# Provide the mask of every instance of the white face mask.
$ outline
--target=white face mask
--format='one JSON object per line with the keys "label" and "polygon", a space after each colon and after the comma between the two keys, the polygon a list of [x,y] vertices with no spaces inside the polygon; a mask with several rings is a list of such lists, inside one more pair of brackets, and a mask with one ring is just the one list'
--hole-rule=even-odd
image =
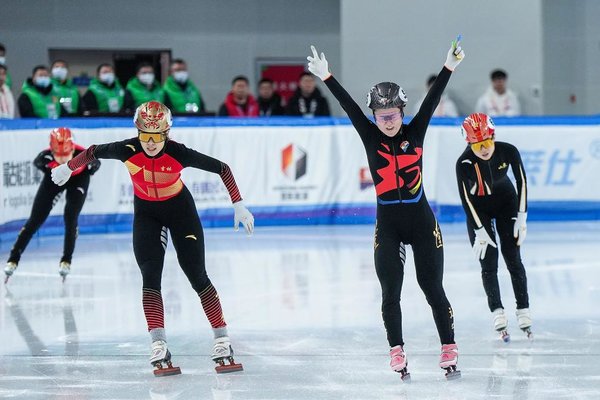
{"label": "white face mask", "polygon": [[50,77],[46,76],[42,76],[34,79],[34,84],[39,87],[44,88],[48,87],[50,84]]}
{"label": "white face mask", "polygon": [[0,56],[0,65],[5,65],[6,61],[6,57],[2,56]]}
{"label": "white face mask", "polygon": [[173,73],[173,76],[174,80],[180,83],[185,83],[188,79],[189,75],[188,71],[177,71]]}
{"label": "white face mask", "polygon": [[140,75],[139,76],[138,78],[140,82],[146,85],[151,85],[154,81],[155,76],[154,75],[153,73],[144,73]]}
{"label": "white face mask", "polygon": [[53,78],[58,79],[56,80],[62,81],[66,79],[68,72],[67,68],[61,67],[53,67],[51,71]]}
{"label": "white face mask", "polygon": [[106,72],[108,73],[103,73],[99,75],[99,80],[103,83],[110,86],[115,80],[115,74],[111,72]]}

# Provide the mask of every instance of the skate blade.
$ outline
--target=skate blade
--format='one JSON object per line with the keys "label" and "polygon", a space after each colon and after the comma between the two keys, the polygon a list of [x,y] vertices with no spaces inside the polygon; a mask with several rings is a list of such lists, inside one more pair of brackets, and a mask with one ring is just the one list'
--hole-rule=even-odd
{"label": "skate blade", "polygon": [[217,365],[215,368],[216,372],[220,374],[221,373],[229,373],[234,372],[243,371],[243,366],[242,364],[230,363],[232,364],[224,365],[226,364],[221,365]]}
{"label": "skate blade", "polygon": [[181,373],[180,367],[168,367],[166,368],[162,368],[156,369],[153,371],[155,376],[158,377],[174,375],[182,374]]}
{"label": "skate blade", "polygon": [[509,343],[510,341],[510,334],[505,330],[500,330],[502,331],[498,331],[500,335],[500,339],[505,343]]}
{"label": "skate blade", "polygon": [[401,380],[405,383],[411,383],[411,377],[410,373],[406,372],[401,372]]}
{"label": "skate blade", "polygon": [[8,281],[11,276],[12,275],[6,275],[5,277],[4,284],[7,284]]}
{"label": "skate blade", "polygon": [[525,328],[521,330],[526,334],[528,339],[532,341],[533,341],[534,338],[533,333],[530,328]]}
{"label": "skate blade", "polygon": [[447,371],[445,375],[446,379],[450,381],[451,380],[456,380],[460,378],[461,378],[461,371],[456,369],[452,370],[449,368],[447,368],[446,371]]}

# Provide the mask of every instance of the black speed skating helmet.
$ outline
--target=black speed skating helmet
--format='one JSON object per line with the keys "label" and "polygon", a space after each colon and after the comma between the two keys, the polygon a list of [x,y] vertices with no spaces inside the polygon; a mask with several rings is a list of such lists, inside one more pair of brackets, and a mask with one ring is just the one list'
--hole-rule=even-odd
{"label": "black speed skating helmet", "polygon": [[371,88],[367,95],[367,106],[372,110],[392,108],[396,107],[402,109],[407,103],[408,99],[403,89],[393,82],[381,82]]}

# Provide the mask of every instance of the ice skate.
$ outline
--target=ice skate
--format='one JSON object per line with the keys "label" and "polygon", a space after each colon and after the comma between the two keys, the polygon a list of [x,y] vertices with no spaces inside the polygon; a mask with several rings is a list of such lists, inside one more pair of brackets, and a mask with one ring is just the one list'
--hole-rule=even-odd
{"label": "ice skate", "polygon": [[67,276],[70,272],[71,263],[65,261],[61,261],[59,265],[59,273],[62,278],[62,281],[65,282]]}
{"label": "ice skate", "polygon": [[519,328],[527,335],[528,339],[533,340],[533,334],[531,330],[532,321],[531,320],[530,313],[528,307],[523,309],[517,309],[516,314]]}
{"label": "ice skate", "polygon": [[391,348],[390,353],[391,360],[390,362],[390,366],[392,370],[401,374],[401,379],[405,382],[410,382],[410,374],[407,370],[407,364],[408,366],[406,355],[404,351],[402,346],[398,345]]}
{"label": "ice skate", "polygon": [[5,275],[5,279],[4,283],[6,284],[11,276],[12,276],[18,265],[16,262],[9,261],[6,265],[4,270],[6,277]]}
{"label": "ice skate", "polygon": [[446,371],[445,376],[447,380],[452,380],[460,378],[461,374],[460,370],[457,370],[458,349],[456,344],[446,344],[441,346],[441,352],[439,366]]}
{"label": "ice skate", "polygon": [[164,376],[181,374],[181,371],[179,367],[173,367],[171,360],[171,354],[167,348],[167,344],[164,340],[159,340],[152,343],[152,351],[150,359],[150,363],[156,368],[154,371],[154,375],[158,377],[160,376]]}
{"label": "ice skate", "polygon": [[[240,371],[244,370],[242,364],[236,364],[233,357],[234,353],[231,346],[230,341],[228,336],[224,336],[215,339],[215,341],[212,355],[212,359],[218,364],[215,368],[217,373],[226,373]],[[228,364],[224,363],[228,360]]]}
{"label": "ice skate", "polygon": [[507,326],[508,322],[503,308],[499,308],[493,311],[494,317],[494,328],[500,335],[501,340],[507,344],[510,340],[510,336],[507,330]]}

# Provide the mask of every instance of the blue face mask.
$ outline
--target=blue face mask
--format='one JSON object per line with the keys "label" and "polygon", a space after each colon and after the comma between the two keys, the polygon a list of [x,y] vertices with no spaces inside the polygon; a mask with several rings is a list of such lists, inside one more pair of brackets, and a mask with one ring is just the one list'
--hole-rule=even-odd
{"label": "blue face mask", "polygon": [[34,81],[33,81],[36,86],[43,88],[47,88],[50,84],[50,77],[46,76],[42,76],[34,79]]}

